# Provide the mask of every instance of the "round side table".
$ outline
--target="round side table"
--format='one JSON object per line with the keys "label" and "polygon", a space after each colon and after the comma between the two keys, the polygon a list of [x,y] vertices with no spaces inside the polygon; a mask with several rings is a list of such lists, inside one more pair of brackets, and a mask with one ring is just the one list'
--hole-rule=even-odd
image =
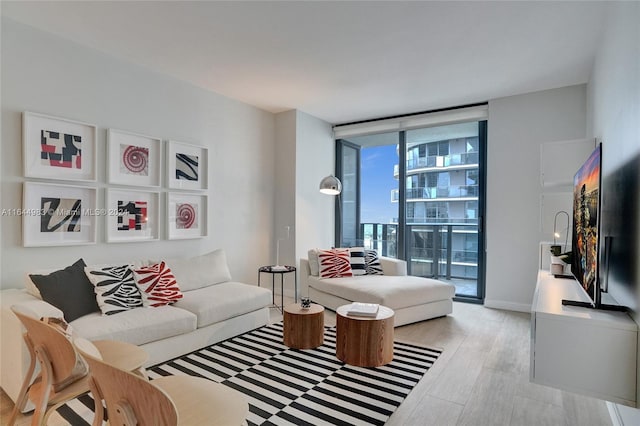
{"label": "round side table", "polygon": [[324,341],[324,307],[317,304],[311,304],[310,308],[304,309],[298,304],[291,304],[284,307],[283,318],[283,342],[286,346],[297,349],[306,349],[315,348],[322,345]]}
{"label": "round side table", "polygon": [[336,313],[336,357],[347,364],[363,367],[378,367],[389,363],[393,360],[394,320],[394,311],[390,308],[380,305],[376,317],[370,317],[347,315],[350,305],[344,305],[337,308]]}

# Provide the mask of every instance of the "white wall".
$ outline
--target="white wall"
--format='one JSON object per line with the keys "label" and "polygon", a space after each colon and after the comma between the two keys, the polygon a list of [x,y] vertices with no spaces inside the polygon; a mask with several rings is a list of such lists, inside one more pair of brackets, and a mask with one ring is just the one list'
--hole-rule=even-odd
{"label": "white wall", "polygon": [[89,263],[124,261],[130,259],[196,255],[218,248],[226,248],[232,275],[237,280],[255,284],[257,267],[271,260],[274,219],[274,176],[275,120],[272,114],[122,61],[7,19],[3,18],[1,31],[2,137],[1,153],[2,189],[2,208],[21,208],[23,173],[22,167],[21,112],[27,110],[92,123],[98,126],[98,169],[99,207],[104,207],[106,128],[114,128],[207,146],[209,150],[209,236],[204,239],[125,244],[105,244],[104,224],[98,220],[98,245],[50,248],[22,248],[20,217],[1,217],[1,288],[21,287],[23,272],[37,268],[67,265],[82,257]]}
{"label": "white wall", "polygon": [[[280,264],[296,266],[295,245],[296,233],[297,229],[295,213],[296,169],[296,117],[297,113],[294,109],[276,114],[276,147],[275,170],[275,208],[274,239],[282,239],[280,246]],[[287,225],[289,228],[289,238],[287,238],[286,231]],[[289,293],[293,297],[293,290],[288,287]],[[275,256],[272,263],[276,262]]]}
{"label": "white wall", "polygon": [[[603,142],[603,175],[607,175],[616,168],[640,153],[640,2],[616,2],[611,4],[604,28],[604,33],[595,60],[591,79],[588,86],[588,132]],[[614,405],[615,414],[614,419],[626,425],[640,425],[640,410],[624,406]],[[636,275],[640,277],[640,262],[638,262]],[[640,347],[637,358],[640,366]],[[639,384],[640,382],[640,371],[637,371]],[[634,318],[640,324],[639,317]]]}
{"label": "white wall", "polygon": [[[325,176],[335,173],[335,145],[331,125],[301,111],[297,111],[296,118],[297,123],[296,130],[297,147],[296,162],[296,236],[296,259],[307,258],[308,249],[320,247],[331,247],[334,243],[334,212],[336,197],[323,194],[319,192],[319,183]],[[308,289],[300,288],[300,294],[304,296],[308,295]]]}
{"label": "white wall", "polygon": [[487,165],[487,200],[486,227],[487,249],[485,306],[524,311],[530,310],[537,275],[540,235],[540,144],[547,142],[577,139],[585,137],[586,121],[586,89],[584,85],[574,86],[491,100],[489,106]]}

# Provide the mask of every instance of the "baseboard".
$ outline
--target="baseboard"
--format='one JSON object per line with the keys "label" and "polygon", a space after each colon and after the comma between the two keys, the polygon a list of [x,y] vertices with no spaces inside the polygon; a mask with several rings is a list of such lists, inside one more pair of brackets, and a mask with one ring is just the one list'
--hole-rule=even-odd
{"label": "baseboard", "polygon": [[607,401],[606,404],[613,426],[622,426],[624,425],[621,418],[618,408],[617,404],[612,403]]}
{"label": "baseboard", "polygon": [[490,308],[521,312],[525,312],[530,313],[531,311],[531,304],[526,304],[516,303],[498,300],[484,299],[484,306]]}

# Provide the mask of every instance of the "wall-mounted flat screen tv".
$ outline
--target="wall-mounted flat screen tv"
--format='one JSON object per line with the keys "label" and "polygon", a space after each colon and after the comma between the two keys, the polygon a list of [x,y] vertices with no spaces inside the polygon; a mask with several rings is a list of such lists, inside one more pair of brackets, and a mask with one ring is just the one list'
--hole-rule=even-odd
{"label": "wall-mounted flat screen tv", "polygon": [[600,305],[600,292],[598,275],[599,255],[599,242],[601,170],[601,163],[602,145],[598,144],[596,148],[574,176],[573,209],[573,228],[572,247],[573,257],[572,272],[580,284],[592,300],[595,306]]}

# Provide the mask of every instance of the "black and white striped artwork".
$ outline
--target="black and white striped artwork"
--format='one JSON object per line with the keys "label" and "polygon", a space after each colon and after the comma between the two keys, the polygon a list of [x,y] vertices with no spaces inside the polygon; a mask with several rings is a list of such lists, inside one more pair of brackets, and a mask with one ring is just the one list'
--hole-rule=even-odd
{"label": "black and white striped artwork", "polygon": [[[319,348],[306,350],[290,349],[283,344],[282,323],[263,327],[151,368],[147,372],[151,379],[169,375],[188,375],[202,377],[224,384],[245,394],[251,407],[247,420],[248,425],[298,425],[302,424],[357,425],[383,425],[441,354],[440,350],[394,341],[394,359],[390,364],[375,368],[363,368],[346,365],[335,357],[336,328],[326,328],[324,342]],[[57,417],[73,425],[89,425],[92,420],[93,401],[88,397],[82,397],[58,409]]]}
{"label": "black and white striped artwork", "polygon": [[199,181],[199,160],[198,156],[194,155],[189,155],[182,153],[176,153],[176,163],[175,178],[178,180]]}

